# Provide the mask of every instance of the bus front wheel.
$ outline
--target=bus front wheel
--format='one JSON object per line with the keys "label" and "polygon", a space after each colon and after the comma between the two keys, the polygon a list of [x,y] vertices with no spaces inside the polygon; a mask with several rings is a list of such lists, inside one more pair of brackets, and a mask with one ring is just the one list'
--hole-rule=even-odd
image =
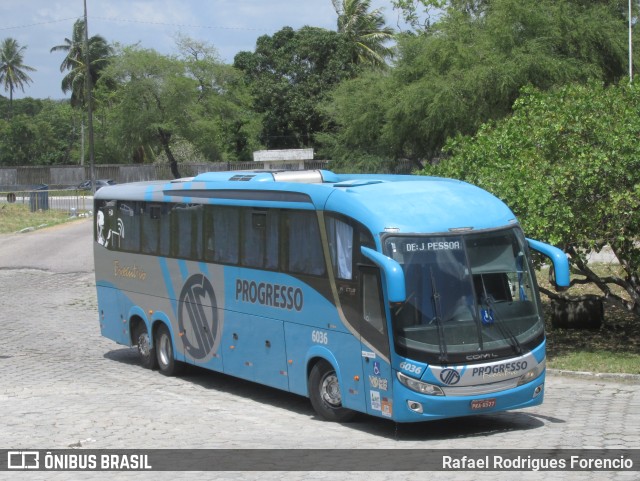
{"label": "bus front wheel", "polygon": [[155,342],[155,348],[158,366],[161,373],[167,376],[174,376],[180,374],[183,366],[180,362],[175,360],[174,355],[171,337],[168,329],[165,325],[161,325],[156,329]]}
{"label": "bus front wheel", "polygon": [[321,360],[314,365],[310,373],[308,382],[310,399],[312,405],[317,414],[321,417],[326,420],[338,422],[346,422],[350,420],[354,417],[355,413],[347,408],[342,407],[342,398],[337,375],[334,368],[327,362]]}
{"label": "bus front wheel", "polygon": [[136,329],[133,337],[137,347],[138,353],[140,357],[142,366],[148,369],[155,369],[158,367],[156,353],[150,341],[149,335],[145,323],[140,323]]}

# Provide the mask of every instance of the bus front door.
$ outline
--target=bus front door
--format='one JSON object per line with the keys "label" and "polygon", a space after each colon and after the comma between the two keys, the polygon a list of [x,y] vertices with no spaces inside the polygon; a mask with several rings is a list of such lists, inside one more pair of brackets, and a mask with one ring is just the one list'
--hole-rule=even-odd
{"label": "bus front door", "polygon": [[359,387],[364,403],[363,410],[370,414],[383,417],[391,417],[393,410],[391,398],[391,371],[389,361],[389,344],[387,332],[387,325],[382,295],[380,276],[380,270],[375,267],[361,265],[357,269],[353,279],[336,281],[342,310],[349,323],[357,330],[360,343],[360,365],[358,369],[361,373]]}
{"label": "bus front door", "polygon": [[359,298],[360,302],[359,330],[361,335],[363,372],[364,376],[363,382],[367,403],[367,412],[372,415],[391,418],[393,414],[393,407],[391,387],[392,386],[389,343],[385,310],[382,293],[382,287],[379,268],[360,266]]}

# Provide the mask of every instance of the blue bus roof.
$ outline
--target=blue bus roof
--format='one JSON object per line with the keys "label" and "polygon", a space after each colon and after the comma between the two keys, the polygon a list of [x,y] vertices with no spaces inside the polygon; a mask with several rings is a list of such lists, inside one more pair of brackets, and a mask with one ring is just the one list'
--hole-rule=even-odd
{"label": "blue bus roof", "polygon": [[515,215],[503,202],[485,190],[461,181],[434,177],[410,175],[338,174],[323,170],[311,171],[252,171],[208,172],[189,179],[121,184],[100,189],[96,194],[96,199],[118,199],[193,203],[197,202],[233,205],[310,209],[332,211],[352,217],[375,232],[420,233],[439,233],[457,229],[471,228],[475,230],[495,228],[515,224]]}

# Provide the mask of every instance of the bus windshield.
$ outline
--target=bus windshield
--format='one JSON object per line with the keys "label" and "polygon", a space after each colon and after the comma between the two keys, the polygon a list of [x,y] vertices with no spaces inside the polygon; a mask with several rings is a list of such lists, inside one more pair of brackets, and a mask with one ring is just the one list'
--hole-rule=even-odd
{"label": "bus windshield", "polygon": [[400,263],[404,271],[407,297],[406,301],[393,308],[393,332],[396,351],[401,355],[420,361],[436,364],[459,363],[477,360],[488,360],[520,354],[538,345],[544,338],[543,320],[540,311],[537,291],[527,255],[524,237],[518,227],[505,230],[461,235],[433,236],[390,236],[384,240],[385,253]]}

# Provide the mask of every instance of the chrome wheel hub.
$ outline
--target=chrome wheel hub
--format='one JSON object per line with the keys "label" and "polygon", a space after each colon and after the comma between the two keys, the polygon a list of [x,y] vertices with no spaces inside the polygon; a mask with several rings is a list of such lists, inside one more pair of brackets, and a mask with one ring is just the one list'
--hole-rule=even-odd
{"label": "chrome wheel hub", "polygon": [[340,391],[337,377],[335,373],[330,373],[323,379],[321,387],[321,395],[323,400],[327,403],[333,407],[340,407],[342,403],[341,402],[341,395]]}

